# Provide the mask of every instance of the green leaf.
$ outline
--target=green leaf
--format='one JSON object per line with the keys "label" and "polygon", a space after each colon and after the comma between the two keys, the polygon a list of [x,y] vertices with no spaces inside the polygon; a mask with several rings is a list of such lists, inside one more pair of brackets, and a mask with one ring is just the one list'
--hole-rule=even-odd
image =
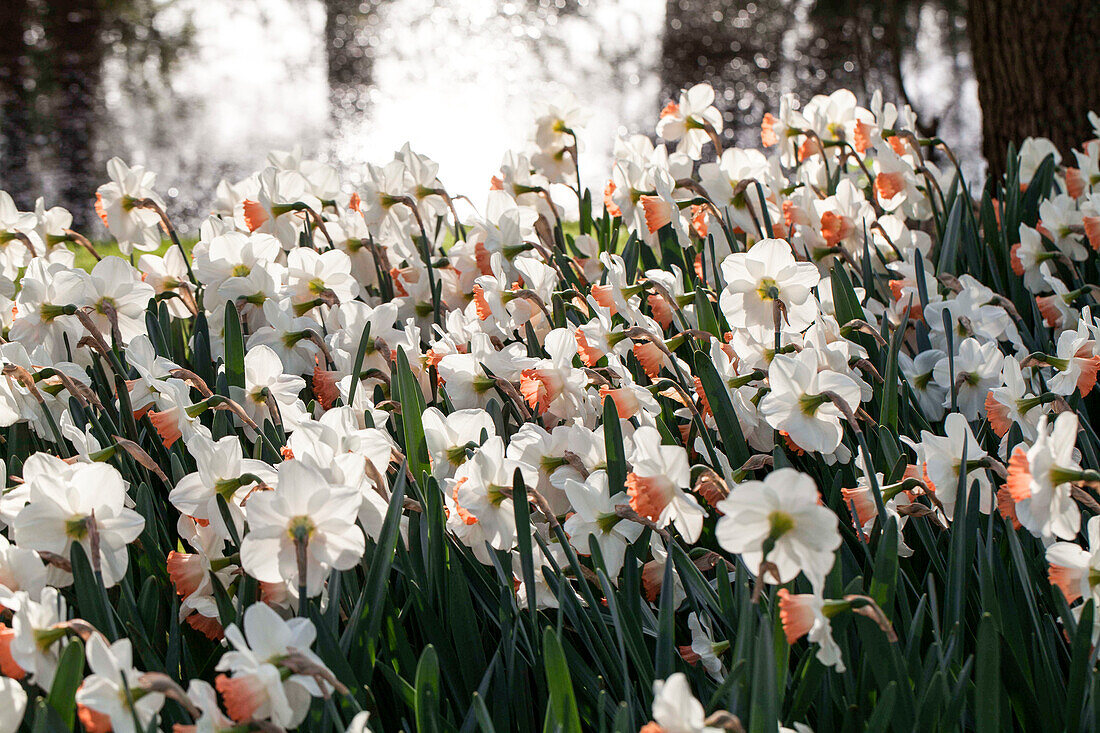
{"label": "green leaf", "polygon": [[1037,223],[1039,216],[1038,212],[1041,201],[1049,197],[1053,186],[1054,174],[1056,164],[1052,153],[1042,161],[1022,195],[1021,206],[1021,222],[1033,226]]}
{"label": "green leaf", "polygon": [[885,525],[879,544],[875,561],[874,572],[870,586],[869,593],[889,619],[893,620],[893,603],[898,567],[898,544],[897,517],[891,515]]}
{"label": "green leaf", "polygon": [[418,731],[428,733],[440,730],[439,722],[440,686],[438,657],[435,649],[430,643],[422,653],[416,668],[415,679],[415,716]]}
{"label": "green leaf", "polygon": [[603,418],[608,484],[609,493],[613,495],[625,489],[625,482],[627,474],[627,464],[620,422],[615,404],[611,398],[607,397],[604,401],[603,410]]}
{"label": "green leaf", "polygon": [[406,484],[405,474],[406,466],[402,463],[390,499],[390,503],[373,553],[364,557],[364,562],[369,563],[369,569],[359,598],[350,616],[351,620],[341,638],[341,648],[347,657],[351,644],[355,641],[367,647],[370,651],[367,668],[371,668],[374,664],[386,595],[386,586],[394,558],[398,539]]}
{"label": "green leaf", "polygon": [[971,561],[965,554],[968,512],[968,504],[972,498],[968,489],[967,446],[964,442],[959,463],[959,478],[957,484],[956,501],[949,544],[949,556],[950,564],[948,573],[944,612],[946,631],[951,631],[961,619],[964,599],[964,584],[967,568]]}
{"label": "green leaf", "polygon": [[978,630],[976,658],[976,685],[975,694],[976,710],[975,721],[978,733],[992,732],[1002,730],[1000,718],[1000,640],[992,616],[987,613],[982,616]]}
{"label": "green leaf", "polygon": [[740,467],[751,456],[726,386],[707,354],[696,353],[695,364],[695,372],[700,381],[710,407],[727,455],[733,468]]}
{"label": "green leaf", "polygon": [[475,691],[472,697],[472,706],[478,726],[483,733],[495,733],[495,729],[488,711],[485,705],[483,697]]}
{"label": "green leaf", "polygon": [[237,621],[236,612],[226,590],[221,581],[212,569],[208,573],[212,586],[213,594],[218,612],[219,621],[224,628]]}
{"label": "green leaf", "polygon": [[[899,355],[904,344],[908,323],[909,308],[906,308],[899,326],[891,335],[884,384],[879,420],[881,424],[897,429],[899,393],[903,386],[899,383]],[[912,297],[910,297],[910,307],[912,304]]]}
{"label": "green leaf", "polygon": [[761,617],[757,632],[752,673],[752,688],[750,706],[749,733],[778,733],[776,694],[776,674],[771,619],[766,615]]}
{"label": "green leaf", "polygon": [[394,397],[402,406],[401,414],[405,443],[405,451],[412,474],[418,480],[422,474],[431,472],[422,423],[422,415],[425,409],[425,401],[418,382],[412,371],[403,349],[397,348],[392,385],[398,388]]}
{"label": "green leaf", "polygon": [[762,186],[758,180],[753,180],[757,194],[759,203],[759,209],[764,222],[764,227],[765,233],[768,238],[775,238],[774,230],[764,191]]}
{"label": "green leaf", "polygon": [[[192,369],[210,385],[214,384],[216,380],[215,363],[211,355],[209,325],[205,313],[201,312],[196,316],[193,328],[193,352],[191,356]],[[165,345],[163,352],[158,350],[158,354],[170,358],[178,363],[183,363],[182,354],[173,356]]]}
{"label": "green leaf", "polygon": [[592,225],[592,199],[591,190],[586,188],[580,202],[579,212],[580,214],[579,221],[581,234],[588,234]]}
{"label": "green leaf", "polygon": [[896,702],[898,686],[896,682],[891,682],[886,688],[882,695],[875,705],[874,710],[866,725],[865,732],[873,732],[890,730],[890,718]]}
{"label": "green leaf", "polygon": [[[38,698],[34,711],[32,733],[56,733],[59,731],[71,729],[71,725],[65,725],[61,718],[53,707],[48,704],[45,700]],[[28,721],[30,717],[28,714]]]}
{"label": "green leaf", "polygon": [[224,325],[224,333],[225,373],[227,382],[230,387],[245,388],[244,369],[244,361],[245,349],[239,315],[236,308],[231,303],[225,308]]}
{"label": "green leaf", "polygon": [[837,260],[831,272],[831,285],[834,303],[835,315],[839,325],[843,326],[855,319],[864,319],[865,314],[849,277],[840,260]]}
{"label": "green leaf", "polygon": [[70,552],[70,560],[74,579],[73,586],[76,594],[77,606],[80,610],[82,617],[107,636],[112,641],[117,637],[114,632],[115,626],[111,608],[106,604],[106,595],[92,568],[84,548],[79,542],[73,542]]}
{"label": "green leaf", "polygon": [[73,639],[61,653],[48,700],[49,704],[64,723],[66,728],[71,728],[74,722],[76,709],[75,694],[84,677],[84,644],[78,639]]}
{"label": "green leaf", "polygon": [[527,600],[532,618],[536,616],[537,610],[535,572],[532,549],[532,540],[530,516],[530,506],[526,486],[520,469],[516,468],[513,479],[513,504],[517,533],[517,542],[521,565],[521,571],[527,595]]}
{"label": "green leaf", "polygon": [[622,255],[625,267],[625,272],[628,283],[633,284],[636,279],[640,254],[642,243],[634,233],[631,233],[628,238],[623,248]]}
{"label": "green leaf", "polygon": [[546,627],[543,634],[543,655],[549,695],[544,731],[562,731],[566,733],[580,733],[581,729],[580,719],[569,668],[560,640],[552,628]]}
{"label": "green leaf", "polygon": [[316,651],[318,655],[340,681],[348,687],[351,694],[358,698],[362,697],[362,685],[346,657],[342,652],[335,634],[335,625],[330,625],[321,614],[316,604],[309,604],[309,610],[310,618],[313,623],[317,633],[316,644]]}
{"label": "green leaf", "polygon": [[722,332],[713,307],[710,301],[701,288],[697,288],[695,292],[695,312],[698,319],[700,329],[710,333],[721,340]]}
{"label": "green leaf", "polygon": [[936,263],[936,271],[937,275],[946,273],[954,275],[957,271],[957,262],[961,240],[962,209],[969,203],[964,196],[957,196],[951,208],[941,242],[937,249],[938,255]]}
{"label": "green leaf", "polygon": [[[1082,722],[1085,709],[1085,694],[1092,676],[1095,661],[1091,644],[1094,627],[1095,601],[1090,598],[1084,605],[1073,639],[1071,651],[1071,658],[1066,697],[1065,714],[1068,728],[1075,729]],[[1092,704],[1097,705],[1100,701],[1093,700]]]}
{"label": "green leaf", "polygon": [[655,675],[657,679],[667,678],[674,671],[673,667],[675,655],[675,641],[674,637],[675,611],[673,600],[675,594],[674,571],[674,563],[670,556],[666,561],[663,570],[663,580],[660,593],[658,619],[658,628],[656,648]]}

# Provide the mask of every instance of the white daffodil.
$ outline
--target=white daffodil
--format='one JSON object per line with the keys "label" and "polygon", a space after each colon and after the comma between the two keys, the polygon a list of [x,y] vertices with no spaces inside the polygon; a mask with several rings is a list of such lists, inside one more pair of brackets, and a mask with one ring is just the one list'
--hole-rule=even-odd
{"label": "white daffodil", "polygon": [[816,317],[818,309],[812,290],[822,278],[814,263],[797,261],[789,244],[781,239],[764,239],[755,243],[747,252],[730,254],[722,263],[722,275],[726,285],[720,296],[721,310],[731,326],[736,328],[759,327],[769,332],[776,329],[783,330],[804,330]]}
{"label": "white daffodil", "polygon": [[95,210],[118,243],[121,253],[128,257],[133,250],[146,251],[156,250],[161,245],[160,216],[154,209],[142,205],[146,199],[164,209],[165,203],[154,190],[156,174],[139,165],[129,166],[117,156],[107,162],[107,171],[111,181],[100,186],[96,192]]}
{"label": "white daffodil", "polygon": [[934,492],[946,515],[943,519],[950,521],[954,514],[960,476],[962,468],[962,455],[965,447],[967,466],[967,481],[964,490],[969,492],[972,484],[977,481],[979,508],[981,512],[987,514],[991,511],[993,502],[992,491],[987,471],[978,465],[988,454],[981,448],[964,416],[959,413],[950,413],[944,422],[944,435],[940,436],[929,431],[922,431],[919,444],[902,437],[917,452],[917,464],[923,468]]}
{"label": "white daffodil", "polygon": [[714,105],[715,95],[713,87],[706,83],[700,83],[682,91],[677,102],[669,102],[662,111],[656,130],[658,135],[664,140],[678,142],[678,150],[693,160],[699,160],[702,148],[710,139],[710,133],[721,133],[723,126],[722,115]]}
{"label": "white daffodil", "polygon": [[426,443],[435,477],[440,481],[452,475],[457,468],[467,461],[467,448],[476,447],[481,444],[483,433],[487,438],[496,434],[496,428],[490,415],[482,409],[472,409],[456,410],[446,416],[434,406],[429,408],[422,414],[422,421]]}
{"label": "white daffodil", "polygon": [[861,390],[858,383],[850,376],[829,370],[818,370],[819,362],[815,350],[808,348],[794,354],[783,354],[775,356],[768,370],[769,393],[760,401],[760,412],[772,427],[784,433],[799,447],[807,451],[831,453],[837,450],[843,436],[843,413],[833,401],[834,394],[853,412],[858,408],[861,398]]}
{"label": "white daffodil", "polygon": [[1040,420],[1035,441],[1030,448],[1017,446],[1009,462],[1008,475],[1005,485],[1015,504],[1016,515],[1020,523],[1033,534],[1046,540],[1056,537],[1065,540],[1072,540],[1080,530],[1081,514],[1080,509],[1071,494],[1071,483],[1081,479],[1081,468],[1074,454],[1078,428],[1078,418],[1072,411],[1059,414],[1051,427],[1045,415]]}
{"label": "white daffodil", "polygon": [[[281,424],[286,432],[291,432],[307,415],[299,395],[306,385],[305,379],[293,373],[286,373],[278,352],[261,343],[246,350],[244,361],[244,388],[232,387],[230,391],[232,397],[261,428],[266,421]],[[252,437],[253,430],[246,425],[246,432]]]}
{"label": "white daffodil", "polygon": [[5,605],[13,610],[12,627],[13,632],[9,649],[11,660],[39,687],[47,692],[51,689],[57,670],[61,653],[68,642],[66,631],[55,626],[67,620],[66,601],[56,588],[46,586],[37,598],[21,590],[5,601]]}
{"label": "white daffodil", "polygon": [[584,482],[569,478],[564,481],[564,489],[574,513],[565,521],[564,529],[577,553],[588,555],[590,551],[590,538],[595,537],[600,549],[609,578],[614,582],[622,568],[627,546],[637,540],[644,527],[640,524],[625,520],[616,513],[616,506],[628,504],[629,498],[624,491],[610,496],[605,470],[592,472]]}
{"label": "white daffodil", "polygon": [[15,733],[21,726],[26,709],[28,697],[26,692],[18,681],[7,677],[1,677],[0,682],[0,733]]}
{"label": "white daffodil", "polygon": [[791,594],[785,587],[778,592],[780,618],[788,643],[792,644],[803,636],[807,636],[810,642],[818,645],[817,658],[823,665],[834,667],[837,672],[844,672],[845,668],[839,647],[833,638],[829,614],[825,610],[833,610],[818,592],[807,594]]}
{"label": "white daffodil", "polygon": [[[320,473],[295,459],[281,463],[276,490],[256,493],[248,501],[248,532],[242,541],[241,562],[245,571],[262,582],[304,584],[308,596],[320,594],[330,570],[346,570],[358,562],[365,550],[365,539],[362,531],[355,522],[361,502],[360,492],[350,487],[329,484]],[[304,565],[305,577],[300,576],[300,564]]]}
{"label": "white daffodil", "polygon": [[660,433],[655,428],[643,426],[634,433],[634,450],[631,456],[632,470],[627,476],[626,485],[631,507],[641,515],[655,522],[659,528],[672,524],[690,544],[698,539],[706,513],[693,496],[684,490],[690,485],[690,467],[686,451],[677,445],[662,445]]}
{"label": "white daffodil", "polygon": [[951,362],[946,356],[937,363],[933,371],[933,378],[945,393],[944,406],[950,408],[952,404],[952,392],[954,392],[958,410],[971,420],[979,418],[987,395],[992,387],[999,386],[1002,366],[1004,357],[996,342],[981,343],[973,338],[967,338],[958,345],[958,351],[953,360],[953,372]]}
{"label": "white daffodil", "polygon": [[717,509],[724,515],[719,518],[715,532],[719,544],[726,550],[740,555],[748,567],[755,573],[759,571],[764,581],[770,583],[787,583],[802,573],[818,588],[834,563],[834,554],[841,541],[835,513],[820,503],[818,490],[811,477],[792,468],[782,468],[768,474],[764,481],[748,481],[733,488],[728,497],[717,504]]}
{"label": "white daffodil", "polygon": [[720,733],[721,729],[705,725],[705,711],[702,705],[692,692],[685,675],[678,671],[664,680],[656,680],[653,684],[654,698],[652,706],[653,721],[662,733]]}
{"label": "white daffodil", "polygon": [[504,444],[500,436],[491,436],[474,455],[457,469],[453,478],[448,480],[451,496],[459,510],[455,513],[468,524],[477,525],[477,539],[487,541],[494,549],[509,550],[515,545],[517,535],[513,500],[511,496],[515,471],[520,468],[519,462],[505,456]]}
{"label": "white daffodil", "polygon": [[[311,697],[326,694],[331,690],[328,684],[319,682],[310,672],[332,675],[310,648],[316,637],[316,629],[310,620],[303,618],[284,620],[267,604],[261,602],[250,605],[244,615],[244,634],[234,623],[226,629],[226,638],[234,649],[222,655],[216,667],[219,672],[229,672],[216,677],[215,686],[222,696],[227,712],[238,724],[252,719],[267,720],[286,729],[298,727],[308,710]],[[298,673],[305,667],[311,668],[305,673]]]}
{"label": "white daffodil", "polygon": [[187,444],[188,451],[194,458],[197,470],[183,477],[169,493],[169,500],[182,514],[210,524],[224,537],[228,538],[229,534],[218,505],[217,497],[222,496],[239,531],[242,527],[243,513],[241,505],[245,497],[261,483],[270,485],[275,483],[276,472],[269,464],[260,460],[244,458],[240,440],[235,436],[227,436],[215,442],[207,436],[198,435]]}
{"label": "white daffodil", "polygon": [[[89,639],[86,653],[88,664],[92,672],[81,685],[76,694],[76,701],[79,708],[81,720],[87,730],[112,730],[118,733],[140,733],[155,721],[165,701],[163,693],[142,688],[140,680],[143,673],[133,667],[131,641],[124,638],[109,644],[102,635],[96,633]],[[102,723],[109,723],[108,728],[103,728]]]}
{"label": "white daffodil", "polygon": [[[15,518],[13,526],[15,542],[21,547],[50,552],[68,559],[73,542],[81,544],[93,564],[101,569],[104,585],[112,588],[126,573],[128,562],[127,545],[137,539],[146,524],[143,516],[125,506],[125,483],[117,469],[105,463],[76,463],[71,466],[42,472],[29,479],[28,503]],[[92,531],[96,533],[99,557],[93,557]],[[71,582],[70,575],[64,584]]]}

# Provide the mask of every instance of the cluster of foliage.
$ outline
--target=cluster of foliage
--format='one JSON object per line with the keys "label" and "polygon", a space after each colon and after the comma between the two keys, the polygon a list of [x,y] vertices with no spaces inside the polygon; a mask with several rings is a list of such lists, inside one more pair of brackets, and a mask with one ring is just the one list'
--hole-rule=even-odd
{"label": "cluster of foliage", "polygon": [[[112,159],[94,206],[124,255],[103,257],[87,272],[73,267],[73,245],[101,257],[60,208],[21,212],[0,194],[1,416],[5,487],[0,503],[0,730],[175,731],[554,730],[642,731],[1091,728],[1100,716],[1095,678],[1100,582],[1100,439],[1093,428],[1100,322],[1093,314],[1100,271],[1100,141],[1088,142],[1069,167],[1047,141],[1029,140],[979,196],[962,180],[943,141],[918,137],[911,111],[875,99],[864,109],[848,91],[784,104],[762,124],[763,150],[721,149],[713,89],[699,84],[663,109],[655,133],[621,138],[600,207],[579,181],[578,138],[585,115],[568,101],[548,106],[533,130],[532,154],[508,154],[482,209],[461,220],[431,161],[406,147],[355,191],[345,190],[332,167],[275,152],[262,172],[218,188],[214,210],[189,256],[179,244],[151,172]],[[579,221],[562,225],[571,198]],[[175,245],[158,257],[163,230]]]}

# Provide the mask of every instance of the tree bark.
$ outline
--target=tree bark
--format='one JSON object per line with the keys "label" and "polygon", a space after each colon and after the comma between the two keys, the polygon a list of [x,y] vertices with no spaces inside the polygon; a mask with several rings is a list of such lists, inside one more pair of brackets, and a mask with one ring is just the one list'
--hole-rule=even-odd
{"label": "tree bark", "polygon": [[62,202],[72,210],[75,227],[84,228],[92,219],[92,204],[95,188],[105,175],[97,166],[95,146],[98,99],[104,49],[100,35],[103,25],[103,15],[99,0],[54,0],[46,6],[44,21],[57,95],[53,109],[53,147],[58,153],[58,170],[61,175],[60,194]]}
{"label": "tree bark", "polygon": [[728,0],[667,0],[660,69],[663,88],[657,110],[670,100],[676,100],[680,90],[699,82],[709,81],[717,91],[716,105],[723,113],[726,123],[721,135],[724,145],[752,146],[759,143],[759,127],[765,113],[777,110],[779,97],[782,91],[780,62],[783,56],[782,35],[796,22],[788,4],[777,0],[758,0],[753,3],[733,3]]}
{"label": "tree bark", "polygon": [[1095,0],[969,0],[968,23],[982,115],[983,154],[989,164],[991,176],[1004,174],[1008,143],[1020,144],[1027,136],[1049,137],[1064,157],[1094,135],[1087,117],[1089,110],[1100,112],[1100,3]]}
{"label": "tree bark", "polygon": [[10,191],[20,208],[27,208],[34,203],[29,196],[31,180],[29,161],[29,141],[34,132],[31,128],[31,95],[28,84],[31,74],[29,51],[23,36],[27,27],[30,13],[27,0],[1,0],[0,5],[0,188]]}
{"label": "tree bark", "polygon": [[336,121],[349,116],[357,116],[364,113],[368,105],[374,58],[373,42],[379,20],[378,3],[362,4],[356,0],[325,0],[326,16],[325,32],[327,69],[332,115]]}

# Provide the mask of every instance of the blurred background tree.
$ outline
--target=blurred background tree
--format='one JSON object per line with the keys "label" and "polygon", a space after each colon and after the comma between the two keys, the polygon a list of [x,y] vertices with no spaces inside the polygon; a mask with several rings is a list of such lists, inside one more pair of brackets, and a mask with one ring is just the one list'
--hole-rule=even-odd
{"label": "blurred background tree", "polygon": [[[21,208],[31,208],[38,188],[30,178],[35,156],[51,158],[38,167],[50,169],[57,195],[64,201],[86,200],[102,172],[96,149],[104,59],[109,49],[119,54],[129,72],[125,82],[139,88],[157,84],[189,41],[188,31],[167,35],[158,30],[154,18],[168,4],[157,0],[0,0],[0,179]],[[87,206],[73,211],[77,226],[86,225]]]}
{"label": "blurred background tree", "polygon": [[983,118],[983,153],[993,173],[1003,173],[1007,145],[1033,135],[1050,138],[1065,157],[1084,141],[1095,137],[1086,115],[1091,111],[1100,113],[1100,0],[969,0],[968,22]]}
{"label": "blurred background tree", "polygon": [[814,94],[826,94],[844,86],[867,102],[875,90],[881,90],[885,99],[909,103],[918,114],[919,133],[930,136],[939,133],[944,112],[956,107],[961,91],[958,86],[937,90],[938,104],[925,106],[911,96],[903,75],[903,62],[916,52],[925,12],[932,12],[941,26],[942,44],[959,59],[968,54],[969,44],[966,32],[966,0],[755,0],[751,2],[728,2],[724,0],[667,0],[661,71],[665,96],[671,99],[678,90],[701,79],[710,79],[725,96],[718,102],[742,130],[751,129],[749,137],[731,127],[724,133],[731,143],[752,144],[765,111],[774,111],[779,94],[794,91],[804,100]]}
{"label": "blurred background tree", "polygon": [[[525,39],[527,54],[552,78],[567,70],[553,67],[595,59],[619,90],[639,87],[641,74],[648,86],[639,119],[647,119],[681,88],[702,80],[713,82],[728,123],[724,135],[730,144],[757,145],[760,121],[786,91],[803,99],[844,86],[853,89],[865,103],[878,88],[886,99],[907,102],[917,111],[919,131],[967,147],[972,177],[980,170],[974,102],[975,77],[982,110],[985,157],[999,173],[1007,143],[1032,135],[1049,135],[1064,153],[1090,136],[1086,112],[1100,109],[1100,0],[655,0],[654,24],[633,27],[631,43],[581,46],[581,58],[568,55],[575,38],[562,28],[581,28],[583,35],[636,0],[126,0],[0,0],[0,184],[26,210],[38,194],[73,208],[79,227],[93,217],[88,203],[107,157],[117,154],[155,161],[193,213],[202,210],[217,178],[244,175],[240,159],[220,167],[212,161],[198,173],[192,161],[210,142],[189,128],[188,107],[208,100],[202,79],[187,78],[181,59],[204,50],[188,17],[262,17],[276,6],[284,19],[287,7],[316,29],[317,52],[305,62],[328,91],[330,128],[317,130],[317,138],[335,138],[348,120],[371,123],[371,102],[387,63],[412,66],[423,53],[406,41],[399,58],[381,57],[392,17],[400,16],[415,38],[427,37],[456,18],[477,18],[468,44],[504,43],[501,32]],[[123,131],[105,110],[120,101],[141,126]],[[254,129],[270,123],[263,108],[240,107]],[[182,103],[174,88],[181,80],[192,96]],[[531,107],[537,100],[518,97],[508,102]],[[456,27],[449,31],[460,36],[469,29]],[[480,88],[455,91],[475,95]]]}

